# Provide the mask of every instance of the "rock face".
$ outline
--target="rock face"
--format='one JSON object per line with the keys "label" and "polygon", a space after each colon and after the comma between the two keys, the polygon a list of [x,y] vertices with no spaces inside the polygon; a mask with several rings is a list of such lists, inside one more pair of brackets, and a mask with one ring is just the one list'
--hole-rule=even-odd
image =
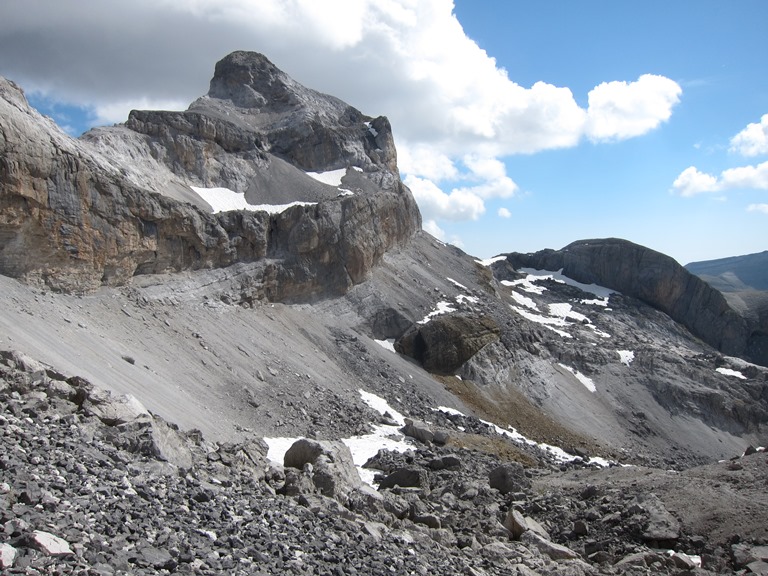
{"label": "rock face", "polygon": [[722,294],[688,271],[671,258],[648,248],[620,239],[599,239],[574,242],[560,250],[548,250],[527,254],[512,253],[507,255],[507,262],[516,269],[529,268],[558,271],[579,282],[604,286],[640,300],[667,314],[674,320],[685,326],[694,334],[723,353],[736,356],[748,356],[752,362],[768,365],[768,355],[755,342],[764,338],[763,334],[729,306]]}
{"label": "rock face", "polygon": [[476,317],[460,315],[437,316],[425,324],[416,324],[395,342],[395,348],[398,352],[420,361],[426,370],[440,374],[452,374],[483,347],[499,338],[500,329],[491,317]]}
{"label": "rock face", "polygon": [[[242,299],[305,300],[344,292],[361,281],[387,250],[407,242],[420,227],[420,216],[412,195],[399,179],[391,132],[387,118],[370,119],[337,99],[303,88],[258,54],[236,53],[218,63],[209,96],[201,98],[186,112],[133,112],[125,126],[99,129],[74,141],[30,108],[18,86],[0,79],[0,273],[63,291],[84,292],[102,285],[121,285],[136,275],[250,264]],[[271,214],[261,211],[237,211],[211,214],[208,206],[188,186],[225,187],[244,193],[248,203],[285,203],[295,200],[317,203]],[[343,185],[354,193],[340,196],[337,189],[310,178],[304,170],[325,171],[349,167]]]}

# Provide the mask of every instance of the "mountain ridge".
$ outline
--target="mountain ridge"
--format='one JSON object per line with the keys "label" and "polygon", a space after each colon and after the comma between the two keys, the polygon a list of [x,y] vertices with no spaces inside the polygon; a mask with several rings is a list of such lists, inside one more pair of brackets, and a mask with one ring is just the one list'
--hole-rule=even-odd
{"label": "mountain ridge", "polygon": [[[74,141],[28,107],[18,86],[0,80],[0,414],[5,452],[0,461],[0,566],[51,571],[57,563],[111,574],[196,573],[389,573],[391,567],[423,574],[541,574],[728,573],[759,561],[768,531],[751,518],[768,507],[763,491],[753,490],[765,458],[744,449],[764,445],[768,415],[768,369],[738,357],[743,319],[714,290],[644,247],[617,240],[582,241],[563,251],[507,256],[489,266],[421,231],[419,209],[399,177],[389,122],[356,112],[337,99],[300,87],[258,54],[233,52],[214,73],[210,91],[183,112],[134,111],[125,125],[97,128]],[[261,210],[216,211],[195,190],[217,188],[249,205],[305,203],[274,214]],[[671,315],[723,318],[727,338],[707,343]],[[655,299],[633,288],[642,275]],[[314,172],[337,172],[334,180],[318,181]],[[579,265],[554,268],[568,255]],[[658,553],[660,545],[678,551],[673,557]],[[692,285],[687,306],[675,307]]]}

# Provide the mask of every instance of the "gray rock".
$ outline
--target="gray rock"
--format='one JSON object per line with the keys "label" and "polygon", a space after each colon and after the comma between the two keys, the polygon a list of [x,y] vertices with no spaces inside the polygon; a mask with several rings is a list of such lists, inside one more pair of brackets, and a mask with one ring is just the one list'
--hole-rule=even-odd
{"label": "gray rock", "polygon": [[437,316],[425,324],[415,324],[394,343],[396,351],[421,362],[425,369],[431,372],[441,374],[453,374],[483,347],[499,339],[500,328],[490,316],[471,316],[455,314]]}
{"label": "gray rock", "polygon": [[429,478],[426,470],[419,467],[411,466],[397,469],[382,479],[379,485],[379,489],[386,489],[398,486],[402,488],[429,488]]}
{"label": "gray rock", "polygon": [[522,513],[514,509],[510,509],[505,517],[503,524],[505,528],[509,531],[513,539],[519,540],[523,533],[529,530],[528,524]]}
{"label": "gray rock", "polygon": [[530,479],[526,477],[524,468],[521,464],[514,462],[510,462],[494,468],[489,474],[489,485],[503,494],[518,492],[530,487],[531,483]]}
{"label": "gray rock", "polygon": [[538,534],[532,530],[528,530],[521,535],[520,540],[524,543],[536,547],[542,553],[554,560],[571,560],[580,558],[576,552],[564,546],[552,542]]}
{"label": "gray rock", "polygon": [[427,444],[431,443],[434,438],[434,435],[429,426],[423,422],[417,421],[407,418],[405,420],[405,425],[399,430],[405,435],[416,439]]}
{"label": "gray rock", "polygon": [[642,536],[644,540],[659,543],[664,543],[677,540],[680,534],[680,524],[678,520],[668,512],[665,506],[655,494],[651,493],[644,496],[641,502],[643,507],[649,515],[648,523],[643,532]]}
{"label": "gray rock", "polygon": [[5,569],[9,569],[13,567],[17,556],[18,556],[18,550],[9,544],[7,543],[0,543],[0,568]]}
{"label": "gray rock", "polygon": [[345,501],[349,492],[362,488],[362,482],[354,464],[351,452],[343,442],[337,441],[321,441],[305,439],[299,439],[286,452],[284,458],[284,466],[302,470],[308,464],[312,465],[311,477],[314,484],[321,494],[335,499],[341,502]]}
{"label": "gray rock", "polygon": [[54,557],[62,557],[74,554],[68,542],[61,538],[48,532],[36,530],[29,535],[29,544],[46,555]]}

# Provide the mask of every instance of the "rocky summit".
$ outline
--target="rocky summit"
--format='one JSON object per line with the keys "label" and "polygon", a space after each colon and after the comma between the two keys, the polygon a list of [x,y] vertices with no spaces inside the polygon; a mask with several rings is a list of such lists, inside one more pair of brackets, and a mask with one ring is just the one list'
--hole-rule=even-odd
{"label": "rocky summit", "polygon": [[762,287],[750,276],[712,264],[701,279],[662,254],[619,239],[582,240],[561,249],[478,260],[424,233],[415,200],[400,179],[390,123],[297,83],[259,53],[234,52],[217,63],[208,93],[182,111],[132,111],[125,124],[94,129],[74,140],[29,106],[19,85],[0,78],[0,570],[4,574],[218,574],[377,575],[384,574],[539,575],[768,573],[768,457],[764,450],[768,417],[768,376]]}

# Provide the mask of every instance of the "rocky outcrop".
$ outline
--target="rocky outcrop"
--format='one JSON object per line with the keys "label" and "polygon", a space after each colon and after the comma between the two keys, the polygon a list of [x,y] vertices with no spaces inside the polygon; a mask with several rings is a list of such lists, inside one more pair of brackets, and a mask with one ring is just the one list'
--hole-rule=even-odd
{"label": "rocky outcrop", "polygon": [[431,372],[441,374],[452,374],[487,344],[499,339],[500,328],[492,318],[484,316],[445,315],[434,318],[425,324],[415,324],[395,342],[395,348],[398,352],[421,362],[425,369]]}
{"label": "rocky outcrop", "polygon": [[[238,263],[250,263],[245,299],[306,300],[343,292],[362,280],[388,249],[405,243],[420,227],[420,217],[414,199],[397,175],[394,148],[386,119],[371,120],[337,100],[298,86],[259,55],[238,53],[222,61],[212,84],[212,96],[199,100],[189,112],[134,112],[126,125],[97,131],[77,142],[30,108],[18,86],[0,79],[0,273],[58,290],[84,292],[102,285],[121,285],[135,275],[223,267]],[[287,201],[292,190],[300,190],[290,199],[318,202],[309,206],[297,206],[280,213],[240,211],[211,214],[202,200],[178,202],[195,198],[187,184],[228,187],[249,194],[253,202]],[[282,81],[279,92],[264,94],[279,100],[265,105],[265,110],[235,108],[241,97],[221,101],[223,86],[234,85],[244,68],[267,69],[266,77],[256,75],[247,88],[252,91]],[[353,166],[343,184],[355,192],[341,197],[336,189],[313,180],[302,171],[309,168],[319,171]],[[316,140],[306,151],[310,136]]]}
{"label": "rocky outcrop", "polygon": [[645,247],[620,239],[598,239],[575,242],[560,250],[547,250],[525,254],[516,253],[508,254],[506,260],[494,265],[494,271],[504,280],[506,263],[515,269],[528,268],[556,271],[560,269],[565,276],[586,284],[594,283],[617,291],[640,300],[667,314],[690,330],[693,334],[725,354],[748,357],[752,362],[768,365],[768,354],[763,354],[762,349],[751,341],[762,336],[744,318],[729,306],[722,294],[689,272],[670,257]]}

